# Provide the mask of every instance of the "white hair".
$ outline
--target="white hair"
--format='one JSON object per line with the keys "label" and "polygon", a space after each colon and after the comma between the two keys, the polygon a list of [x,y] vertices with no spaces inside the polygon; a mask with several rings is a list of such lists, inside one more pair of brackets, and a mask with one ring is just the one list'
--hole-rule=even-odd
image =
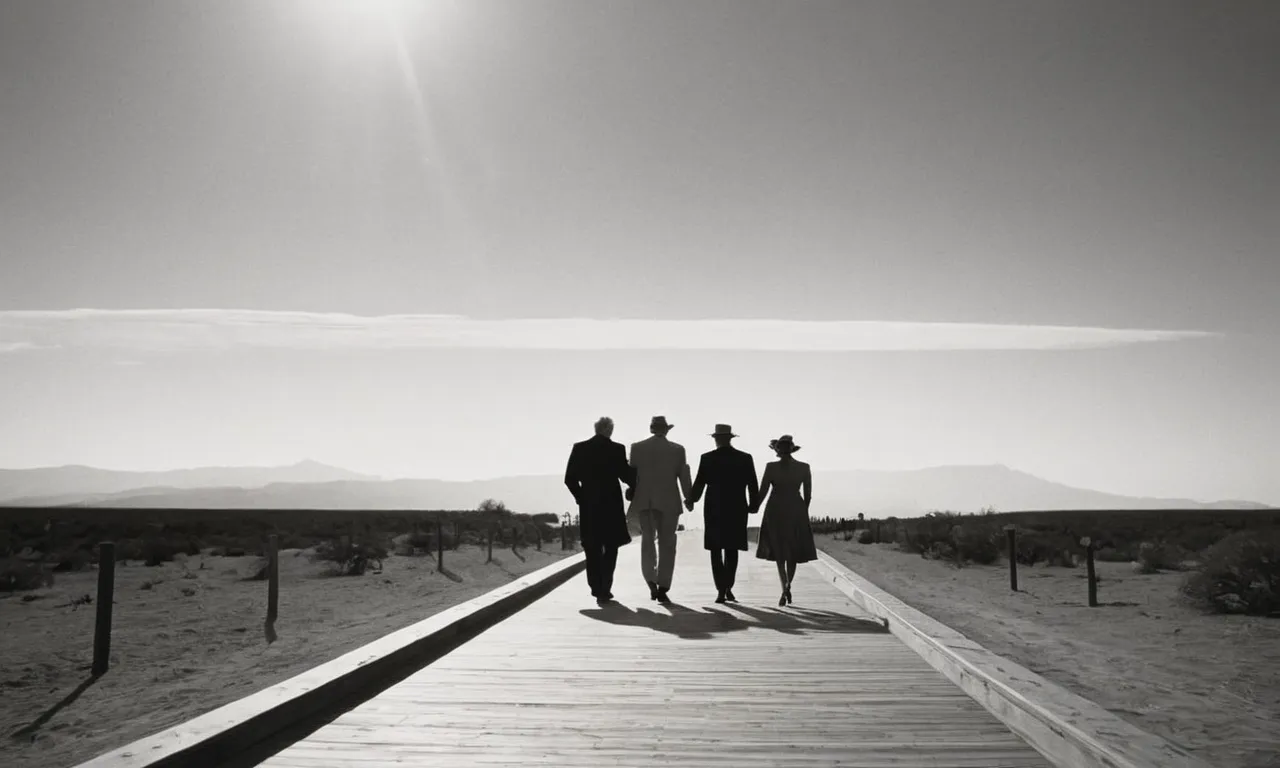
{"label": "white hair", "polygon": [[603,434],[613,428],[614,424],[613,420],[609,417],[605,416],[597,420],[594,425],[596,435]]}

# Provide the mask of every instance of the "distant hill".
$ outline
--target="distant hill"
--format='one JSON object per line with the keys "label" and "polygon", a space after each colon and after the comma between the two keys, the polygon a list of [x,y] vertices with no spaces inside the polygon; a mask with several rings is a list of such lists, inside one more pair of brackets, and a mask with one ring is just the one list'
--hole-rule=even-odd
{"label": "distant hill", "polygon": [[117,471],[77,465],[30,469],[0,469],[0,503],[13,504],[13,500],[43,497],[58,497],[61,503],[74,503],[73,499],[126,492],[142,493],[144,489],[170,489],[177,490],[231,486],[246,488],[262,487],[275,482],[312,483],[345,480],[378,480],[375,476],[366,475],[308,460],[289,465],[269,467],[209,467],[150,472]]}
{"label": "distant hill", "polygon": [[[73,473],[62,475],[86,486],[91,478],[97,485],[88,491],[74,492],[41,477],[49,494],[13,493],[12,488],[31,489],[38,483],[20,478],[23,472],[50,472],[56,470],[5,470],[0,476],[0,503],[11,506],[70,506],[172,508],[471,509],[488,497],[503,500],[511,510],[528,513],[572,511],[572,501],[559,475],[536,475],[465,481],[422,479],[381,480],[310,462],[280,468],[224,468],[185,470],[180,473]],[[848,516],[861,512],[869,516],[913,516],[937,509],[973,513],[989,506],[1003,512],[1066,509],[1265,509],[1268,505],[1247,501],[1202,502],[1191,499],[1132,497],[1067,486],[1000,465],[934,467],[920,470],[815,472],[813,515]],[[133,488],[102,490],[111,483],[123,484],[132,479],[141,483]],[[691,528],[700,524],[700,511],[685,521]],[[200,488],[188,485],[206,479],[218,480]],[[86,468],[59,468],[103,472]]]}

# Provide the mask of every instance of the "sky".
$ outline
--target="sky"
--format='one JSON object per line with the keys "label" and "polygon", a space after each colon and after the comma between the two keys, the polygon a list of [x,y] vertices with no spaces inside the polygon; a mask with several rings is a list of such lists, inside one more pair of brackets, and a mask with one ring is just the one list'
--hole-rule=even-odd
{"label": "sky", "polygon": [[665,414],[692,455],[710,449],[713,425],[728,421],[760,463],[770,438],[792,433],[815,469],[906,469],[943,464],[1004,464],[1057,481],[1121,493],[1279,501],[1280,309],[1280,7],[1272,2],[926,2],[495,0],[151,0],[0,3],[0,435],[0,468],[82,464],[122,469],[289,463],[308,458],[380,475],[462,479],[561,471],[571,442],[587,437],[597,416],[612,415],[623,443],[645,438],[650,415]]}

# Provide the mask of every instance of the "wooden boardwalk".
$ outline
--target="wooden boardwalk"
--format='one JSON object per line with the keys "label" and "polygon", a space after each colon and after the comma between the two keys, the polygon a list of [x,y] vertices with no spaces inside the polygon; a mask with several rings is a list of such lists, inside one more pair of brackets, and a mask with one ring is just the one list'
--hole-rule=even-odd
{"label": "wooden boardwalk", "polygon": [[907,766],[959,768],[1048,767],[1050,763],[818,575],[811,564],[801,565],[793,586],[794,606],[778,608],[779,587],[774,566],[743,552],[735,590],[739,603],[718,606],[700,530],[681,534],[670,606],[652,602],[639,573],[639,539],[621,550],[613,592],[621,604],[597,608],[582,574],[425,668],[261,763],[270,768],[307,768],[390,765],[453,766],[828,766]]}

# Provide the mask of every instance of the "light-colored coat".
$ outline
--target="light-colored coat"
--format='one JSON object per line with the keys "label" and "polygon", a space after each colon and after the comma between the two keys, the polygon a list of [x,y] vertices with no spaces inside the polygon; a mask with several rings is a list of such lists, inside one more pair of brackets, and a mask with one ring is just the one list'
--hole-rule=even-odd
{"label": "light-colored coat", "polygon": [[690,496],[692,485],[690,468],[687,461],[685,448],[661,435],[654,435],[647,439],[632,444],[630,454],[630,465],[636,469],[636,482],[634,496],[629,506],[628,513],[654,509],[679,515],[684,511],[683,498]]}

